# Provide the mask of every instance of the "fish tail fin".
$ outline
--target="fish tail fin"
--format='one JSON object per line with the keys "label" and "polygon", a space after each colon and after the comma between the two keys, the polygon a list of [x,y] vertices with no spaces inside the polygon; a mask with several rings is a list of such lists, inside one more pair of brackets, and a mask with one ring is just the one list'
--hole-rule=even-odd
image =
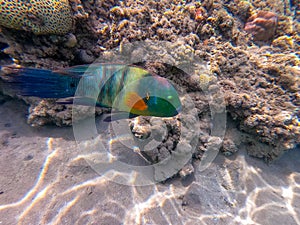
{"label": "fish tail fin", "polygon": [[67,97],[74,96],[77,87],[80,80],[80,76],[63,75],[60,73],[54,72],[50,70],[41,69],[33,68],[27,68],[16,66],[2,66],[0,69],[0,77],[2,80],[0,84],[3,93],[26,96],[34,96],[44,98],[63,98]]}

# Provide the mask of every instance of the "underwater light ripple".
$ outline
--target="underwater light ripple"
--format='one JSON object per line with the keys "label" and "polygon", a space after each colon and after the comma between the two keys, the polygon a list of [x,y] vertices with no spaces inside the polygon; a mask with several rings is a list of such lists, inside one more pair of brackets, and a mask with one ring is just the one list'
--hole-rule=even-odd
{"label": "underwater light ripple", "polygon": [[[44,179],[46,175],[50,164],[53,159],[57,156],[58,150],[59,149],[57,149],[53,151],[52,144],[53,139],[52,138],[48,138],[46,142],[48,147],[48,152],[50,153],[46,158],[44,162],[40,173],[34,186],[25,194],[23,198],[18,201],[17,202],[5,205],[0,205],[0,210],[1,210],[22,205],[23,204],[28,200],[31,200],[33,195],[37,192],[38,188],[41,186]],[[35,196],[37,197],[39,193]]]}

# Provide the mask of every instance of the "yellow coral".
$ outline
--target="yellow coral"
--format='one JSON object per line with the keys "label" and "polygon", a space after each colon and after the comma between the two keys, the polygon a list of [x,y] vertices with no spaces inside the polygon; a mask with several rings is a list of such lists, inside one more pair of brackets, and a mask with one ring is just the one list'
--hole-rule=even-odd
{"label": "yellow coral", "polygon": [[34,0],[30,1],[16,0],[0,0],[0,25],[9,28],[20,30],[24,30],[31,31],[36,34],[64,34],[68,32],[72,27],[73,19],[72,21],[71,9],[68,0]]}
{"label": "yellow coral", "polygon": [[204,90],[208,88],[209,84],[212,79],[210,75],[206,74],[202,73],[204,74],[200,74],[199,76],[200,82],[200,87]]}

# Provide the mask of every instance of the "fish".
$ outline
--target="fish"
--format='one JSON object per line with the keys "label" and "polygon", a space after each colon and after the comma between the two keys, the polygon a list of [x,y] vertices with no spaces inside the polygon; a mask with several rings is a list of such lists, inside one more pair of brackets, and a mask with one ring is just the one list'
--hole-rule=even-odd
{"label": "fish", "polygon": [[33,96],[43,98],[55,98],[59,104],[74,104],[110,108],[115,110],[120,114],[114,118],[121,119],[125,116],[129,118],[140,116],[171,117],[175,116],[180,112],[182,107],[177,90],[167,79],[152,73],[141,67],[133,65],[96,63],[96,64],[75,66],[56,70],[51,70],[9,65],[0,67],[0,77],[2,81],[0,85],[1,91],[23,96]]}

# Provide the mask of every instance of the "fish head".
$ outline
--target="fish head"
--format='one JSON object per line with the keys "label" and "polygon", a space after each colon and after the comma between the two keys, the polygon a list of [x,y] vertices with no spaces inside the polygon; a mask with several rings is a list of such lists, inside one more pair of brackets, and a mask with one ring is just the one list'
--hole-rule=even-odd
{"label": "fish head", "polygon": [[181,104],[178,93],[172,84],[166,79],[155,75],[155,76],[151,75],[140,79],[135,87],[135,92],[129,91],[126,99],[128,107],[129,105],[131,114],[147,116],[166,117],[172,117],[177,115],[181,110]]}

